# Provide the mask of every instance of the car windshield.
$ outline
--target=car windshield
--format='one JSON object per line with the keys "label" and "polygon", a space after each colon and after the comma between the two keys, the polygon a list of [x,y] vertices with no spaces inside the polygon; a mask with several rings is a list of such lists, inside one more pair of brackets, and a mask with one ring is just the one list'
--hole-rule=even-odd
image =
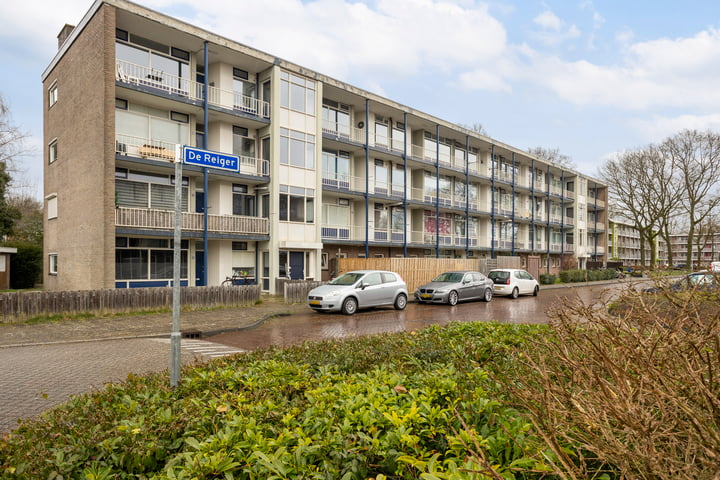
{"label": "car windshield", "polygon": [[365,275],[364,273],[354,272],[350,272],[342,275],[329,282],[330,285],[353,285],[361,278]]}
{"label": "car windshield", "polygon": [[432,282],[445,282],[456,283],[461,281],[463,277],[463,272],[446,272],[437,276]]}

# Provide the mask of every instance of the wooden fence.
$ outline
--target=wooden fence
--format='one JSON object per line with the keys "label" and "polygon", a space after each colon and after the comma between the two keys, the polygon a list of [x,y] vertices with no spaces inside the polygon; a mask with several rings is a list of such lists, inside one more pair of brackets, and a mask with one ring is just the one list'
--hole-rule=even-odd
{"label": "wooden fence", "polygon": [[369,269],[389,270],[398,273],[406,283],[411,297],[417,287],[428,282],[442,272],[457,270],[468,270],[486,273],[495,268],[521,268],[521,258],[516,256],[500,256],[494,259],[485,258],[477,259],[416,258],[338,258],[338,275],[354,270]]}
{"label": "wooden fence", "polygon": [[[0,322],[9,323],[26,320],[34,317],[67,314],[89,313],[98,316],[107,314],[135,312],[154,309],[172,307],[172,287],[153,288],[109,289],[85,291],[35,292],[22,292],[0,293]],[[232,307],[255,304],[260,298],[261,291],[259,285],[247,286],[183,287],[181,293],[181,306],[186,307]]]}
{"label": "wooden fence", "polygon": [[286,303],[291,303],[306,302],[309,291],[325,283],[320,281],[290,280],[283,283],[283,290]]}

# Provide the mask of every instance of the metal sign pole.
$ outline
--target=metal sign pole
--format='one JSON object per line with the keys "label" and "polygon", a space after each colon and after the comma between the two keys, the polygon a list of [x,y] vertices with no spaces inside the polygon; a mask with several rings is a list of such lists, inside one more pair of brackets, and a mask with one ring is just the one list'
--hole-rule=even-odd
{"label": "metal sign pole", "polygon": [[180,331],[180,291],[181,253],[182,189],[182,163],[180,149],[180,145],[177,145],[175,155],[175,209],[174,214],[173,277],[173,302],[171,346],[170,383],[171,387],[175,387],[179,384],[181,363],[180,360],[181,336]]}

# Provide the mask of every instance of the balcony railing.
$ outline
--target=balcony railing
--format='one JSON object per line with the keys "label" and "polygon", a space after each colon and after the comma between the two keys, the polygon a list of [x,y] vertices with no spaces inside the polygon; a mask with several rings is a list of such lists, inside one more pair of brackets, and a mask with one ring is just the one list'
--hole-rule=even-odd
{"label": "balcony railing", "polygon": [[[177,144],[150,139],[120,134],[116,134],[115,154],[165,161],[173,161],[175,157],[175,148]],[[239,173],[257,176],[269,176],[269,161],[253,157],[243,156],[239,156]]]}
{"label": "balcony railing", "polygon": [[[169,230],[174,230],[174,212],[170,210],[147,209],[139,208],[117,207],[115,211],[115,223],[117,227],[142,228],[146,229]],[[265,218],[232,215],[208,215],[208,231],[214,233],[254,235],[269,235],[269,220]],[[199,232],[203,231],[203,213],[182,212],[182,230],[191,231]]]}
{"label": "balcony railing", "polygon": [[[159,70],[121,60],[116,60],[116,80],[123,83],[157,89],[175,95],[186,97],[191,100],[202,100],[204,84]],[[270,103],[235,92],[210,86],[208,90],[208,103],[224,108],[266,118],[270,117]]]}

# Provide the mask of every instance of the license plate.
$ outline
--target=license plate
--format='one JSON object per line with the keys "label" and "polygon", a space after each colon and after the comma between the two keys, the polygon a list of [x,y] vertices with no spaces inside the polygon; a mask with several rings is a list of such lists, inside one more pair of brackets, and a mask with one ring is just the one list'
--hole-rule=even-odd
{"label": "license plate", "polygon": [[494,286],[494,289],[497,290],[502,290],[503,287],[501,286]]}
{"label": "license plate", "polygon": [[316,300],[312,300],[308,303],[311,305],[321,305],[321,302]]}
{"label": "license plate", "polygon": [[421,298],[427,299],[431,298],[431,295],[429,294],[420,294]]}

